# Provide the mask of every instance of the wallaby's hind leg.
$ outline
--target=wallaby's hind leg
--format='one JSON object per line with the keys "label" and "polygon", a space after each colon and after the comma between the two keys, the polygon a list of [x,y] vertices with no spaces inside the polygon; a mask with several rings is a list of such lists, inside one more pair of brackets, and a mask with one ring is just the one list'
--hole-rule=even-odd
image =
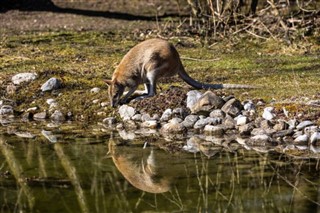
{"label": "wallaby's hind leg", "polygon": [[147,76],[148,80],[148,83],[145,83],[145,87],[147,90],[147,94],[143,95],[140,96],[135,99],[140,100],[146,98],[151,97],[155,95],[156,95],[156,84],[154,74],[151,72],[152,73]]}

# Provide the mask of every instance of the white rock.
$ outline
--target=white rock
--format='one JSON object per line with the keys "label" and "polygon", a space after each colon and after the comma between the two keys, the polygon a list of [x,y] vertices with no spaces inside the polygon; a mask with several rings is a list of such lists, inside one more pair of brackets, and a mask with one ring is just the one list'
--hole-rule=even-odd
{"label": "white rock", "polygon": [[163,113],[160,119],[160,121],[167,121],[171,118],[172,114],[172,109],[168,108],[170,109],[166,109]]}
{"label": "white rock", "polygon": [[248,111],[255,110],[255,108],[256,108],[254,104],[251,100],[247,102],[243,105],[245,111]]}
{"label": "white rock", "polygon": [[312,121],[306,120],[307,121],[303,121],[296,126],[296,129],[301,130],[308,126],[310,126],[314,124]]}
{"label": "white rock", "polygon": [[193,105],[197,102],[202,95],[202,93],[197,90],[191,90],[193,91],[189,91],[187,94],[187,106],[190,110],[191,109]]}
{"label": "white rock", "polygon": [[95,99],[91,102],[94,104],[95,104],[99,103],[99,99]]}
{"label": "white rock", "polygon": [[273,112],[274,108],[272,107],[266,107],[264,110],[262,117],[267,120],[272,120],[275,116],[275,114]]}
{"label": "white rock", "polygon": [[37,78],[37,74],[35,73],[21,73],[14,75],[11,80],[14,84],[18,85],[24,82],[30,82],[36,79]]}
{"label": "white rock", "polygon": [[246,116],[240,115],[241,116],[237,116],[235,119],[236,121],[236,125],[239,126],[240,126],[244,125],[248,123],[248,118]]}
{"label": "white rock", "polygon": [[311,135],[310,140],[310,144],[315,145],[319,145],[320,139],[320,132],[315,132]]}
{"label": "white rock", "polygon": [[51,99],[47,99],[46,102],[48,105],[52,105],[51,104],[56,102],[55,99],[49,98]]}
{"label": "white rock", "polygon": [[15,132],[15,135],[19,136],[17,137],[32,139],[36,137],[36,136],[29,132]]}
{"label": "white rock", "polygon": [[150,120],[143,122],[141,125],[141,127],[154,129],[157,128],[158,124],[159,123],[155,120]]}
{"label": "white rock", "polygon": [[121,107],[120,105],[119,111],[118,111],[121,118],[125,120],[128,119],[130,119],[135,115],[136,111],[133,107],[126,105],[122,105]]}
{"label": "white rock", "polygon": [[101,89],[97,87],[95,87],[91,89],[90,92],[92,93],[96,93],[100,92]]}
{"label": "white rock", "polygon": [[301,144],[302,143],[307,143],[308,139],[308,136],[306,134],[302,134],[304,135],[301,135],[294,139],[294,142],[297,143]]}

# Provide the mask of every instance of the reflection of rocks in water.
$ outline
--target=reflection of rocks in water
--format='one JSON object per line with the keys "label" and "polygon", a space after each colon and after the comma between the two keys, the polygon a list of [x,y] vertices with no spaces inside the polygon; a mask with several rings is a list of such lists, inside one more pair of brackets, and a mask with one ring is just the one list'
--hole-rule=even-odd
{"label": "reflection of rocks in water", "polygon": [[166,192],[170,190],[170,185],[171,181],[170,174],[168,177],[166,170],[173,168],[166,168],[164,162],[158,162],[157,154],[153,150],[140,148],[136,151],[135,147],[117,146],[114,141],[109,141],[109,151],[116,166],[128,182],[129,182],[135,187],[143,191],[154,193],[162,193]]}

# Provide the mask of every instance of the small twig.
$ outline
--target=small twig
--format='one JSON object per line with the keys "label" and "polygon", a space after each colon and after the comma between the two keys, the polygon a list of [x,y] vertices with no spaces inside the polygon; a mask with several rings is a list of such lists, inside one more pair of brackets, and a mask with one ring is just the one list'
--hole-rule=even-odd
{"label": "small twig", "polygon": [[265,37],[260,36],[248,30],[244,30],[249,34],[252,35],[258,38],[267,40],[267,38]]}
{"label": "small twig", "polygon": [[216,61],[220,60],[220,58],[212,59],[200,59],[188,57],[181,57],[181,59],[186,60],[196,61],[200,61],[209,62]]}

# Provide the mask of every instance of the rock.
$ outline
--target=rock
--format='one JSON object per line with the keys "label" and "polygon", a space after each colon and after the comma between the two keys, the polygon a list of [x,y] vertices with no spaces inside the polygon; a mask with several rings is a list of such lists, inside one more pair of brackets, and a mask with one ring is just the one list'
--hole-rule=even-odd
{"label": "rock", "polygon": [[0,109],[0,115],[4,115],[8,116],[9,115],[13,115],[13,107],[9,105],[2,105]]}
{"label": "rock", "polygon": [[168,108],[170,109],[166,109],[163,113],[160,119],[161,122],[165,122],[169,120],[172,116],[172,109]]}
{"label": "rock", "polygon": [[308,136],[306,134],[302,134],[304,135],[301,135],[294,139],[294,144],[297,145],[307,145],[308,143]]}
{"label": "rock", "polygon": [[124,123],[125,128],[128,130],[134,130],[138,129],[138,127],[136,123],[132,120],[126,120]]}
{"label": "rock", "polygon": [[123,120],[128,120],[130,119],[135,115],[136,111],[133,107],[127,105],[123,105],[119,108],[118,112],[120,116]]}
{"label": "rock", "polygon": [[52,143],[56,143],[58,140],[57,141],[57,136],[55,135],[50,131],[43,130],[42,129],[41,134]]}
{"label": "rock", "polygon": [[222,120],[219,118],[214,118],[206,117],[208,118],[198,120],[194,125],[194,128],[197,129],[201,129],[205,127],[206,125],[210,124],[215,125],[220,124]]}
{"label": "rock", "polygon": [[247,143],[248,145],[257,146],[264,146],[268,145],[272,141],[271,137],[265,134],[259,134],[261,135],[256,135],[250,138],[250,141],[249,139]]}
{"label": "rock", "polygon": [[245,102],[243,106],[243,109],[246,111],[255,111],[256,108],[253,102],[251,101],[247,101],[249,102]]}
{"label": "rock", "polygon": [[187,115],[189,116],[185,117],[184,121],[182,123],[186,128],[190,128],[194,126],[194,125],[197,121],[199,118],[199,116],[197,115]]}
{"label": "rock", "polygon": [[155,120],[146,120],[148,121],[144,121],[141,125],[142,128],[146,128],[155,129],[158,127],[158,122]]}
{"label": "rock", "polygon": [[190,110],[193,106],[199,99],[202,95],[202,93],[196,90],[191,90],[193,91],[189,91],[187,94],[187,106]]}
{"label": "rock", "polygon": [[223,99],[212,92],[210,91],[208,91],[204,93],[194,105],[190,108],[192,113],[194,114],[198,114],[209,115],[212,110],[216,109],[220,109],[224,104],[225,103]]}
{"label": "rock", "polygon": [[260,127],[263,129],[271,129],[273,127],[271,122],[268,120],[262,120],[260,123]]}
{"label": "rock", "polygon": [[[147,121],[152,119],[150,115],[148,113],[144,113],[143,115],[142,113],[141,120],[142,122]],[[154,118],[153,120],[155,120]]]}
{"label": "rock", "polygon": [[6,93],[9,95],[14,95],[16,93],[17,87],[13,84],[11,83],[7,85],[6,89]]}
{"label": "rock", "polygon": [[27,109],[26,112],[35,113],[38,109],[38,107],[31,107]]}
{"label": "rock", "polygon": [[213,118],[221,118],[221,119],[225,118],[226,115],[225,112],[224,112],[220,109],[216,109],[212,111],[209,116]]}
{"label": "rock", "polygon": [[249,120],[248,117],[241,115],[239,115],[239,116],[235,118],[236,122],[236,125],[239,126],[247,124]]}
{"label": "rock", "polygon": [[64,122],[66,119],[64,114],[59,110],[55,110],[55,111],[50,117],[52,121],[59,122]]}
{"label": "rock", "polygon": [[90,92],[93,93],[99,93],[101,89],[97,87],[95,87],[91,89]]}
{"label": "rock", "polygon": [[211,135],[221,136],[223,135],[225,131],[224,132],[224,127],[220,125],[218,126],[211,125],[207,125],[204,127],[204,131],[213,134]]}
{"label": "rock", "polygon": [[103,118],[103,123],[109,125],[107,126],[111,126],[115,124],[116,124],[116,118],[114,117],[108,117],[104,119]]}
{"label": "rock", "polygon": [[309,136],[313,134],[314,132],[318,132],[319,130],[318,126],[314,126],[316,125],[312,126],[309,126],[305,127],[303,131],[305,131],[303,132]]}
{"label": "rock", "polygon": [[234,98],[231,99],[225,103],[221,109],[227,114],[228,114],[233,117],[235,117],[240,114],[241,111],[243,107],[240,101]]}
{"label": "rock", "polygon": [[135,114],[131,119],[134,121],[138,122],[142,121],[142,115],[140,114]]}
{"label": "rock", "polygon": [[16,85],[18,85],[24,82],[30,82],[36,79],[37,78],[37,74],[35,73],[21,73],[14,75],[11,80],[13,81],[12,82]]}
{"label": "rock", "polygon": [[182,123],[178,123],[172,122],[174,123],[168,123],[164,124],[160,130],[161,133],[182,133],[186,132],[187,129],[186,128]]}
{"label": "rock", "polygon": [[275,114],[273,112],[274,108],[272,107],[266,107],[264,110],[263,114],[262,115],[263,118],[267,120],[272,120],[275,116]]}
{"label": "rock", "polygon": [[275,130],[271,129],[269,129],[255,128],[251,131],[251,135],[257,136],[255,135],[261,135],[265,134],[269,136],[270,136],[276,132]]}
{"label": "rock", "polygon": [[277,131],[280,131],[288,129],[289,126],[285,121],[281,120],[279,121],[278,122],[278,123],[273,126],[273,129]]}
{"label": "rock", "polygon": [[151,119],[154,120],[160,121],[158,120],[160,120],[160,116],[158,114],[154,114]]}
{"label": "rock", "polygon": [[181,108],[176,108],[172,110],[172,114],[180,118],[184,119],[188,114],[188,113],[185,109]]}
{"label": "rock", "polygon": [[308,126],[314,125],[315,124],[311,121],[308,120],[304,121],[303,121],[296,126],[297,131],[298,130],[301,130]]}
{"label": "rock", "polygon": [[184,146],[183,147],[184,150],[191,153],[196,153],[200,151],[199,146],[199,145],[202,141],[199,137],[193,136],[189,139],[188,138],[186,145]]}
{"label": "rock", "polygon": [[49,106],[50,105],[57,102],[56,101],[56,100],[51,98],[49,99],[47,99],[46,102]]}
{"label": "rock", "polygon": [[24,138],[32,139],[36,137],[36,136],[29,132],[15,132],[15,135],[19,137]]}
{"label": "rock", "polygon": [[288,121],[287,124],[289,125],[289,129],[293,129],[296,128],[297,122],[297,120],[296,119],[292,119]]}
{"label": "rock", "polygon": [[4,101],[0,99],[0,108],[4,103]]}
{"label": "rock", "polygon": [[226,115],[226,117],[223,122],[223,123],[227,129],[235,129],[236,123],[236,122],[230,115]]}
{"label": "rock", "polygon": [[276,130],[276,131],[273,135],[273,137],[277,138],[279,137],[292,136],[294,133],[293,129],[289,129],[285,130],[279,130],[281,131]]}
{"label": "rock", "polygon": [[33,117],[35,120],[40,119],[41,120],[42,119],[46,119],[47,117],[47,113],[45,112],[39,112],[41,113],[37,113],[33,115]]}
{"label": "rock", "polygon": [[109,105],[109,102],[101,102],[100,105],[101,107],[105,107]]}
{"label": "rock", "polygon": [[61,87],[61,83],[59,79],[52,77],[54,78],[51,78],[41,86],[41,91],[45,92],[48,91],[59,89]]}
{"label": "rock", "polygon": [[241,135],[250,135],[252,130],[254,129],[254,124],[252,123],[247,123],[247,124],[239,126],[238,128],[240,136]]}
{"label": "rock", "polygon": [[136,134],[134,132],[130,131],[123,130],[119,130],[118,132],[120,137],[124,140],[134,140],[136,138]]}
{"label": "rock", "polygon": [[314,132],[310,137],[310,144],[315,145],[320,145],[320,132]]}

